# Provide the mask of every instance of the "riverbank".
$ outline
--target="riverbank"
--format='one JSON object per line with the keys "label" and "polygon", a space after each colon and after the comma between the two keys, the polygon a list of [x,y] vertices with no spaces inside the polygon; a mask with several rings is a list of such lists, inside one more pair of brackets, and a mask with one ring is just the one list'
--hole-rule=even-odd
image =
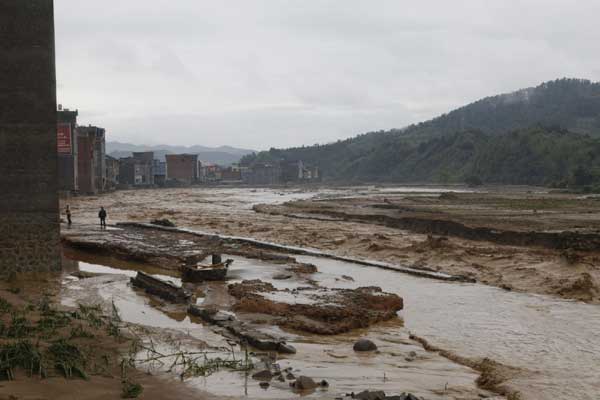
{"label": "riverbank", "polygon": [[[3,382],[0,386],[0,399],[13,400],[41,400],[45,399],[86,400],[128,398],[152,400],[164,399],[166,392],[178,399],[211,399],[209,395],[204,396],[179,384],[171,377],[163,374],[150,375],[130,365],[122,363],[139,335],[132,335],[131,326],[121,320],[116,309],[111,309],[111,304],[105,304],[104,308],[97,303],[85,305],[76,303],[69,307],[61,304],[61,293],[70,276],[67,269],[66,273],[30,274],[20,274],[0,283],[0,376]],[[137,332],[145,337],[147,333]]]}

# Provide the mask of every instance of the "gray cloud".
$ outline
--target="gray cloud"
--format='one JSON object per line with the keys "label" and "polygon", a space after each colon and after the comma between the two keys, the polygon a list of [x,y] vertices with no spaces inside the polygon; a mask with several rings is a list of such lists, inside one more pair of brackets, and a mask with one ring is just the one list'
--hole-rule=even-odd
{"label": "gray cloud", "polygon": [[540,0],[491,2],[475,0],[403,2],[399,1],[311,0],[230,0],[222,3],[199,0],[138,0],[93,2],[74,0],[56,0],[58,101],[68,107],[79,108],[81,122],[106,126],[111,139],[134,142],[219,145],[223,144],[257,148],[322,143],[373,130],[397,128],[435,116],[479,98],[565,76],[600,79],[600,54],[596,50],[600,32],[596,27],[600,3],[593,1]]}

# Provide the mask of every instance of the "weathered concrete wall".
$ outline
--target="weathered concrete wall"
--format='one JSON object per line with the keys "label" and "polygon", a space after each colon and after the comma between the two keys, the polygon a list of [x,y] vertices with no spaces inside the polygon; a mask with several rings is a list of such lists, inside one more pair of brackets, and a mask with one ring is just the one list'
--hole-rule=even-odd
{"label": "weathered concrete wall", "polygon": [[34,271],[57,270],[60,266],[57,179],[56,106],[53,0],[0,0],[0,83],[0,274],[12,271]]}

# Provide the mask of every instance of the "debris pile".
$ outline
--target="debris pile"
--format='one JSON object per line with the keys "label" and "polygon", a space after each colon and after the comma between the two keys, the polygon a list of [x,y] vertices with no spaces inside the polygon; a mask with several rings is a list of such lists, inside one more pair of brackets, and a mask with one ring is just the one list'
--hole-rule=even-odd
{"label": "debris pile", "polygon": [[378,322],[392,319],[397,317],[397,312],[403,308],[403,299],[397,295],[383,292],[380,287],[362,287],[355,289],[333,289],[318,287],[303,287],[295,289],[278,290],[272,284],[258,280],[249,280],[229,285],[229,292],[237,301],[233,307],[234,311],[261,314],[265,314],[276,317],[273,321],[278,325],[306,332],[329,335],[342,333],[358,328],[364,328]]}

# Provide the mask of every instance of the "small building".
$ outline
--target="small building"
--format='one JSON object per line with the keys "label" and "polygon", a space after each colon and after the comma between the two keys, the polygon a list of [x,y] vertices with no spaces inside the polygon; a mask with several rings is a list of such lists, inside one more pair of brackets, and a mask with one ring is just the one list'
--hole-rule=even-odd
{"label": "small building", "polygon": [[200,167],[199,176],[200,181],[206,183],[212,183],[221,181],[222,177],[222,170],[220,166],[215,164],[202,163]]}
{"label": "small building", "polygon": [[295,161],[289,161],[281,163],[281,168],[282,178],[283,182],[295,182],[300,181],[304,179],[304,171],[305,167],[303,161],[299,160]]}
{"label": "small building", "polygon": [[153,163],[154,184],[161,187],[165,185],[166,181],[167,170],[166,166],[166,162],[158,160],[159,159],[155,159],[154,158]]}
{"label": "small building", "polygon": [[79,188],[78,185],[78,160],[77,156],[78,152],[77,137],[77,122],[78,110],[73,111],[59,107],[57,114],[57,141],[58,163],[59,185],[59,190],[65,192],[77,192]]}
{"label": "small building", "polygon": [[166,177],[167,181],[174,181],[186,184],[192,184],[198,180],[198,154],[166,154]]}
{"label": "small building", "polygon": [[107,155],[105,160],[106,170],[105,177],[106,175],[106,180],[105,191],[111,191],[116,190],[119,185],[119,170],[120,164],[119,160]]}
{"label": "small building", "polygon": [[304,170],[303,177],[304,180],[313,181],[320,181],[321,179],[320,170],[318,166],[305,166]]}
{"label": "small building", "polygon": [[242,180],[241,168],[238,164],[234,164],[230,166],[221,170],[221,180],[224,182],[238,182]]}

